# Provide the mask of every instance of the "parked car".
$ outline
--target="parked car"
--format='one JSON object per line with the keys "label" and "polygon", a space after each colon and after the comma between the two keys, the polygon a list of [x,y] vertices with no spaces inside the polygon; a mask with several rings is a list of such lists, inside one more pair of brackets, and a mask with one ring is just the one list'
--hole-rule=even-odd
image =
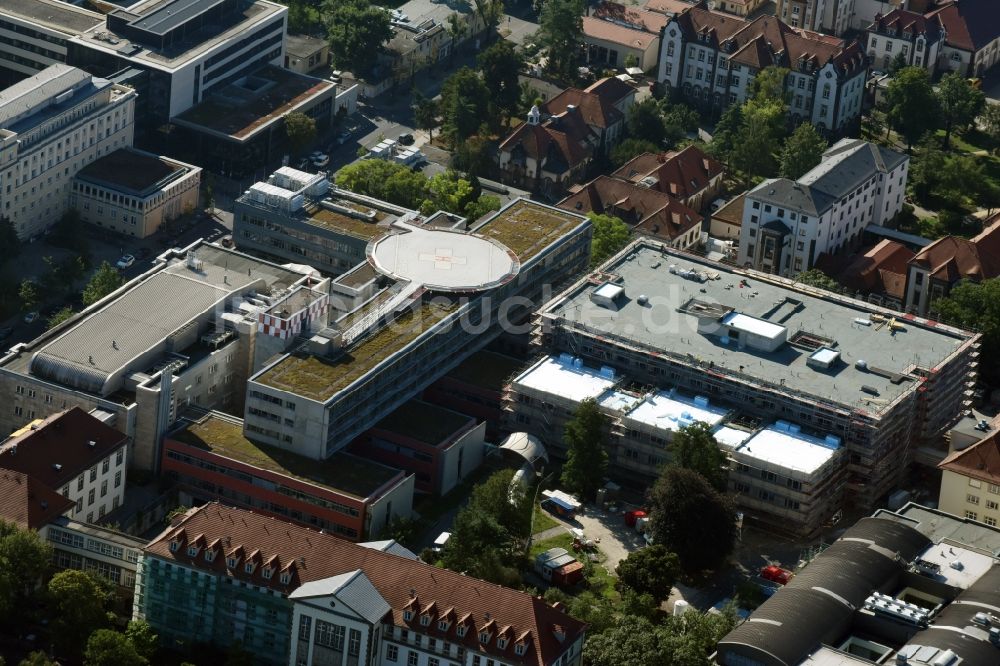
{"label": "parked car", "polygon": [[5,327],[0,329],[0,341],[4,341],[12,335],[13,331],[13,327]]}
{"label": "parked car", "polygon": [[123,270],[128,268],[132,266],[135,262],[135,256],[128,254],[124,255],[117,261],[116,265],[119,269]]}
{"label": "parked car", "polygon": [[30,324],[36,321],[40,317],[39,312],[35,311],[27,313],[24,317],[24,323]]}
{"label": "parked car", "polygon": [[352,132],[348,130],[344,130],[337,134],[336,141],[337,145],[342,145],[348,141],[351,138]]}
{"label": "parked car", "polygon": [[327,166],[329,163],[329,156],[321,153],[321,156],[317,158],[312,158],[312,163],[314,167],[321,168]]}
{"label": "parked car", "polygon": [[414,142],[414,137],[412,133],[405,133],[399,136],[398,141],[401,145],[412,145]]}

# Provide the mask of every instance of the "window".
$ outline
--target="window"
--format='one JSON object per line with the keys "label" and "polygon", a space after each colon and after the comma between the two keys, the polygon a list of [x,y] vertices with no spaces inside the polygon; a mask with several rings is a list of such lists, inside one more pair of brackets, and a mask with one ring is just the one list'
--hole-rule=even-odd
{"label": "window", "polygon": [[977,479],[971,478],[970,478],[968,483],[970,487],[977,488],[981,488],[981,481]]}
{"label": "window", "polygon": [[465,636],[467,631],[467,627],[463,625],[458,627],[457,626],[456,634],[457,632],[457,636],[461,638]]}
{"label": "window", "polygon": [[299,640],[308,641],[310,633],[311,617],[306,615],[300,616],[299,631]]}
{"label": "window", "polygon": [[197,545],[192,545],[188,547],[187,551],[188,555],[192,557],[196,557],[199,549]]}
{"label": "window", "polygon": [[992,483],[988,485],[988,491],[991,493],[996,494],[1000,494],[1000,485]]}
{"label": "window", "polygon": [[997,524],[997,520],[995,518],[986,516],[988,517],[984,517],[984,523],[994,528]]}
{"label": "window", "polygon": [[108,485],[107,479],[101,482],[101,494],[100,492],[101,497],[105,497],[107,493]]}
{"label": "window", "polygon": [[428,659],[428,666],[440,666],[440,662],[438,658],[436,658],[432,657]]}
{"label": "window", "polygon": [[449,621],[445,620],[440,620],[438,624],[438,629],[442,631],[447,631],[449,627],[450,623]]}
{"label": "window", "polygon": [[978,518],[977,513],[973,511],[967,511],[969,510],[965,511],[965,518],[968,519],[973,520],[977,520]]}
{"label": "window", "polygon": [[487,643],[489,642],[490,634],[489,632],[480,632],[479,635],[479,641],[482,643]]}
{"label": "window", "polygon": [[422,616],[421,614],[420,622],[421,626],[429,626],[431,621],[431,618],[429,614],[423,614]]}
{"label": "window", "polygon": [[314,642],[319,645],[339,651],[343,650],[345,627],[333,624],[317,619],[316,624]]}
{"label": "window", "polygon": [[976,495],[971,494],[967,494],[967,502],[974,505],[978,505],[979,503],[979,497]]}
{"label": "window", "polygon": [[102,474],[106,474],[109,470],[110,466],[110,458],[107,458],[103,461],[102,466]]}
{"label": "window", "polygon": [[95,499],[95,489],[91,488],[88,494],[88,503],[87,501],[88,506],[92,505],[94,503]]}
{"label": "window", "polygon": [[125,449],[122,446],[118,451],[116,455],[116,466],[122,465],[124,457],[124,453]]}
{"label": "window", "polygon": [[407,666],[418,666],[418,661],[419,657],[417,652],[410,650],[412,651],[408,651],[407,662]]}
{"label": "window", "polygon": [[413,612],[409,610],[405,610],[407,611],[404,611],[404,621],[408,622],[412,620],[413,616]]}
{"label": "window", "polygon": [[987,509],[992,510],[996,510],[1000,509],[1000,503],[993,500],[986,500],[985,505]]}
{"label": "window", "polygon": [[117,488],[121,486],[121,483],[122,475],[121,471],[117,471],[115,475],[114,480],[114,487]]}
{"label": "window", "polygon": [[279,577],[281,584],[289,584],[291,580],[291,573],[286,571],[281,573]]}
{"label": "window", "polygon": [[396,663],[398,658],[398,647],[394,645],[389,644],[386,648],[386,661]]}
{"label": "window", "polygon": [[526,646],[524,643],[519,643],[515,645],[514,651],[517,656],[522,656],[525,654]]}
{"label": "window", "polygon": [[360,654],[361,634],[360,630],[351,629],[349,633],[348,648],[348,656],[358,657]]}

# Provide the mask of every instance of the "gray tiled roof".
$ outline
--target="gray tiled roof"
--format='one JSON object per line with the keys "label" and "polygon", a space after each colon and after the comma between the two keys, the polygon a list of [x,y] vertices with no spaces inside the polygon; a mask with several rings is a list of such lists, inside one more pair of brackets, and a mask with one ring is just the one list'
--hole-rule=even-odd
{"label": "gray tiled roof", "polygon": [[336,596],[341,602],[370,623],[377,624],[392,610],[391,606],[381,595],[362,570],[358,569],[350,572],[324,579],[305,583],[289,595],[290,599],[306,598],[320,596]]}
{"label": "gray tiled roof", "polygon": [[91,78],[91,75],[84,71],[64,64],[55,64],[28,78],[0,91],[0,128],[8,128],[10,124],[24,114],[30,112],[56,96]]}

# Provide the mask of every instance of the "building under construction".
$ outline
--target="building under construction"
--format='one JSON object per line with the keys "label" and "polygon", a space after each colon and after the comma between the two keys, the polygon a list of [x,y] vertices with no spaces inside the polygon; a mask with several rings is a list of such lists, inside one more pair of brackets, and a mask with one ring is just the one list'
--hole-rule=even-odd
{"label": "building under construction", "polygon": [[938,438],[970,403],[977,364],[980,336],[932,321],[898,313],[778,277],[723,266],[641,239],[546,305],[537,315],[533,342],[565,375],[547,380],[535,365],[508,386],[504,401],[514,427],[540,436],[555,457],[560,457],[562,429],[579,400],[593,396],[611,420],[611,475],[627,482],[646,484],[669,455],[670,432],[695,421],[710,424],[719,443],[733,453],[730,487],[752,515],[800,533],[812,532],[848,502],[868,508],[898,485],[915,447]]}

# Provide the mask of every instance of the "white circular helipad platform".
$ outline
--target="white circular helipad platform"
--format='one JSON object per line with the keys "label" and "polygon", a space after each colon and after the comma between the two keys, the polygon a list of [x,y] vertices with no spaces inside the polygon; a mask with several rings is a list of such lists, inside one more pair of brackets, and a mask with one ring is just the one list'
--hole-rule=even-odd
{"label": "white circular helipad platform", "polygon": [[462,292],[482,291],[505,283],[515,276],[519,269],[519,262],[511,251],[502,245],[486,238],[457,231],[418,227],[405,224],[396,227],[396,231],[373,242],[367,249],[368,259],[376,270],[391,277],[420,284],[431,290]]}

